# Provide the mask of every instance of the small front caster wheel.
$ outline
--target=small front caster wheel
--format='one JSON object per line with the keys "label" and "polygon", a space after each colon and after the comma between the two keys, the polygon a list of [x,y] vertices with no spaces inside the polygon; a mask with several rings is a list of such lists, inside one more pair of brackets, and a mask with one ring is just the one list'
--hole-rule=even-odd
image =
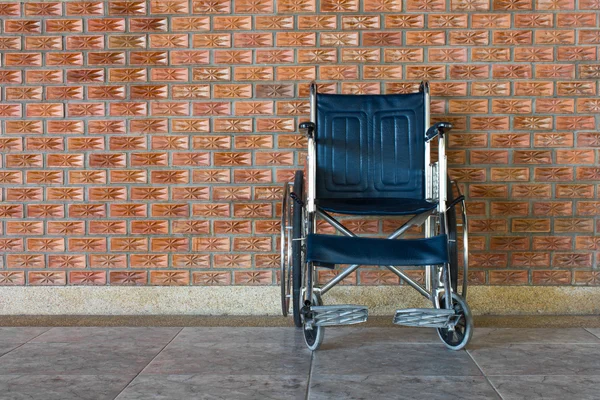
{"label": "small front caster wheel", "polygon": [[[469,342],[472,336],[473,330],[473,318],[469,307],[464,299],[460,296],[452,292],[453,307],[456,314],[460,316],[453,330],[446,328],[438,328],[437,331],[440,338],[449,349],[454,350],[459,350],[465,347]],[[440,305],[445,304],[445,295],[440,300]]]}
{"label": "small front caster wheel", "polygon": [[[315,351],[319,348],[323,341],[325,328],[321,326],[317,326],[313,325],[311,329],[307,329],[306,323],[304,321],[303,326],[303,330],[305,342],[307,346],[311,351]],[[313,300],[311,304],[319,306],[323,305],[321,298],[317,295],[314,292],[312,298]]]}

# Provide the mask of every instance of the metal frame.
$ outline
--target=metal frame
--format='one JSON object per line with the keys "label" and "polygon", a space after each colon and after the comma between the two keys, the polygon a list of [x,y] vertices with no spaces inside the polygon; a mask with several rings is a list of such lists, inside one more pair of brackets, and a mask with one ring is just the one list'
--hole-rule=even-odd
{"label": "metal frame", "polygon": [[[431,237],[435,235],[436,219],[439,225],[440,234],[448,233],[448,223],[446,214],[447,194],[447,160],[444,137],[440,136],[438,142],[438,160],[435,164],[431,164],[431,141],[425,140],[425,195],[428,200],[438,200],[437,208],[414,216],[386,238],[391,240],[396,239],[406,232],[411,227],[425,225],[425,237]],[[307,226],[306,233],[316,233],[316,225],[317,217],[321,217],[344,235],[352,237],[357,236],[336,219],[325,211],[316,206],[316,143],[315,138],[318,133],[318,128],[316,118],[316,107],[317,85],[313,82],[310,86],[310,120],[315,126],[315,132],[308,137],[308,153],[307,157],[308,169],[308,192],[306,202],[306,213],[305,222]],[[436,308],[452,309],[452,303],[451,296],[445,296],[445,301],[443,307],[439,304],[440,292],[452,293],[450,282],[450,263],[446,263],[440,266],[427,265],[425,269],[425,287],[412,279],[399,269],[390,265],[385,267],[432,302]],[[352,265],[319,288],[315,266],[311,261],[307,266],[305,277],[305,290],[303,294],[304,305],[309,305],[314,293],[318,296],[322,296],[348,276],[359,268],[359,264]],[[430,101],[429,86],[428,82],[422,82],[420,88],[425,97],[425,127],[424,136],[430,126]],[[466,246],[467,241],[466,218],[463,200],[463,232]],[[468,264],[464,264],[465,272],[463,279],[463,295],[466,295],[467,278],[466,269]],[[435,178],[434,171],[437,167],[437,194],[434,182]]]}

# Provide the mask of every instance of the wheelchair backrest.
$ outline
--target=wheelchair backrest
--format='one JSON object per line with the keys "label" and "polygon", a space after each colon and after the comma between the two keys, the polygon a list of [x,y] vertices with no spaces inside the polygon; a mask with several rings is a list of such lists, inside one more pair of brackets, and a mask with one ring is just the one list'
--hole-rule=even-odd
{"label": "wheelchair backrest", "polygon": [[373,95],[340,95],[316,94],[316,143],[317,149],[316,198],[340,199],[345,198],[404,198],[425,199],[425,143],[424,139],[426,114],[425,92],[411,94]]}

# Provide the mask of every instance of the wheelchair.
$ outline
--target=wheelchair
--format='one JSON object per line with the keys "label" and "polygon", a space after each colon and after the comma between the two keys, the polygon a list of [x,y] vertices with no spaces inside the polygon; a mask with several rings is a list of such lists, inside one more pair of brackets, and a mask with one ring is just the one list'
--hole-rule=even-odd
{"label": "wheelchair", "polygon": [[[357,305],[324,305],[323,299],[326,293],[363,265],[374,265],[387,268],[432,303],[432,308],[417,308],[397,310],[392,322],[399,325],[436,328],[440,339],[449,349],[460,350],[468,344],[473,332],[473,318],[467,303],[468,235],[465,201],[458,185],[448,178],[445,144],[445,135],[453,128],[449,122],[439,122],[430,126],[430,101],[429,84],[422,81],[418,93],[379,95],[352,95],[320,94],[314,81],[310,87],[310,121],[301,123],[298,127],[308,136],[307,171],[295,171],[293,182],[284,184],[281,218],[281,272],[280,276],[282,312],[285,317],[291,312],[296,326],[302,328],[306,344],[311,351],[317,350],[323,342],[325,327],[366,322],[368,315],[368,307]],[[386,238],[357,236],[332,215],[383,217],[403,216],[409,219]],[[327,282],[318,283],[317,268],[334,268],[339,264],[350,265]],[[420,283],[406,274],[401,267],[424,267],[424,282]],[[338,235],[317,233],[317,220],[323,220],[334,227]],[[423,226],[423,237],[401,238],[410,228]],[[459,245],[462,249],[462,276],[459,275]],[[437,138],[437,161],[431,152]]]}

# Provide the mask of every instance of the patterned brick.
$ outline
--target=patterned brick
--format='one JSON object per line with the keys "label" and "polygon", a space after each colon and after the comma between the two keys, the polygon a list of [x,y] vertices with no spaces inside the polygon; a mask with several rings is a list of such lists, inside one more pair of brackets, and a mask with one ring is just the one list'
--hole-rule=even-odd
{"label": "patterned brick", "polygon": [[[191,0],[114,0],[106,1],[1,2],[0,73],[3,100],[0,111],[0,191],[6,203],[0,206],[1,285],[272,285],[276,279],[281,186],[305,160],[306,137],[297,133],[297,125],[308,117],[308,82],[318,80],[321,92],[351,94],[406,93],[416,90],[421,79],[431,80],[432,121],[450,120],[456,128],[448,138],[451,176],[460,181],[469,204],[472,254],[470,280],[473,284],[533,285],[598,285],[598,222],[598,124],[599,34],[596,0],[376,0]],[[344,222],[359,233],[378,234],[393,231],[397,221],[350,218]],[[385,285],[400,283],[396,276],[381,270],[366,270],[346,280],[346,284]],[[321,278],[331,278],[339,271],[320,271]],[[408,271],[421,280],[422,271]]]}

